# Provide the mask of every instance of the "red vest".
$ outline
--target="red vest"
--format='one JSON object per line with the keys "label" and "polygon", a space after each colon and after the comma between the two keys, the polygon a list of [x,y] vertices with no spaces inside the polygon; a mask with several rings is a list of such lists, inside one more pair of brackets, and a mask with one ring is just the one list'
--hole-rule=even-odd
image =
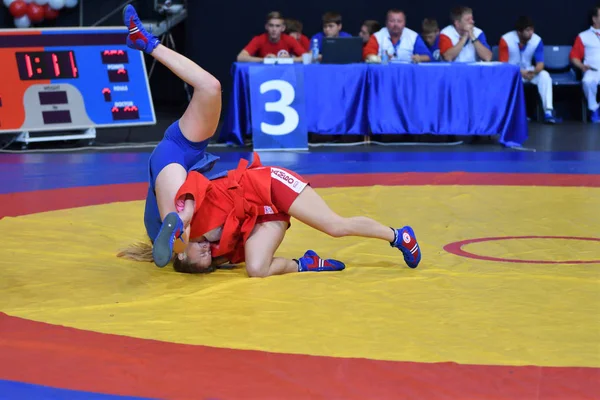
{"label": "red vest", "polygon": [[225,256],[233,263],[245,261],[244,245],[255,225],[259,215],[279,212],[273,204],[271,198],[271,168],[262,166],[258,154],[254,152],[254,160],[248,168],[248,161],[244,159],[240,160],[237,169],[229,171],[226,177],[216,179],[211,181],[198,172],[193,171],[189,173],[186,180],[177,193],[175,200],[190,194],[195,200],[195,212],[191,222],[190,231],[190,239],[197,238],[218,227],[223,227],[222,235],[218,246],[212,246],[212,257]]}

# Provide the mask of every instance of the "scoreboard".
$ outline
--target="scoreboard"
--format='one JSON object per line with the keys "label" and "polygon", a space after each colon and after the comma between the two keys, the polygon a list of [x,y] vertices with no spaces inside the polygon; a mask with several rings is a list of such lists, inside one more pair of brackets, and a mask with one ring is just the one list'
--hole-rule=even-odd
{"label": "scoreboard", "polygon": [[50,28],[52,29],[0,30],[0,133],[17,132],[40,132],[84,130],[92,128],[156,124],[156,120],[143,53],[129,48],[125,44],[127,30],[123,28]]}

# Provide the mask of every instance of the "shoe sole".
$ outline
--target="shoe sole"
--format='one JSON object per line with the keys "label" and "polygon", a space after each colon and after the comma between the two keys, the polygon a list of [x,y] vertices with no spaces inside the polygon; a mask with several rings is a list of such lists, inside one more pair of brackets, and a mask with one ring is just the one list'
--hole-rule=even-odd
{"label": "shoe sole", "polygon": [[[173,235],[178,223],[178,218],[176,214],[170,214],[165,217],[163,225],[157,237],[154,242],[153,251],[153,258],[156,265],[161,268],[165,267],[170,261],[172,257],[172,249],[170,244],[170,240]],[[156,243],[166,243],[166,246],[156,246]]]}

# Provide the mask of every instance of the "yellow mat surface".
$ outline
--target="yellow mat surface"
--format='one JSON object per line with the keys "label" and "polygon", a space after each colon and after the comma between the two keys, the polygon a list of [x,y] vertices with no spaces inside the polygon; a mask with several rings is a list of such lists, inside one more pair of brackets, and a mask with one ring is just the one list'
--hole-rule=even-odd
{"label": "yellow mat surface", "polygon": [[[143,202],[120,203],[0,219],[0,312],[29,319],[100,332],[183,343],[278,352],[424,362],[449,361],[478,364],[600,367],[600,264],[548,264],[492,262],[462,257],[443,251],[448,243],[476,238],[506,236],[551,236],[600,237],[600,188],[573,188],[437,186],[318,189],[330,205],[342,215],[366,215],[392,226],[413,225],[425,256],[416,271],[405,267],[400,252],[383,242],[358,238],[330,239],[295,220],[277,255],[297,258],[310,248],[324,256],[344,260],[348,269],[338,273],[306,273],[260,279],[248,279],[243,268],[204,275],[186,275],[173,272],[171,266],[160,270],[152,264],[127,261],[114,257],[119,248],[144,236],[142,217]],[[462,250],[484,256],[529,260],[600,260],[600,242],[556,239],[514,239],[468,244]]]}

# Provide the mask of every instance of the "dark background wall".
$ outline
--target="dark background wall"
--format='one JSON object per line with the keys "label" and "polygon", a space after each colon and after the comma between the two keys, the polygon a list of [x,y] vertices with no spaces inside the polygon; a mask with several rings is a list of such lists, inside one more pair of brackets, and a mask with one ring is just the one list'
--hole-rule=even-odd
{"label": "dark background wall", "polygon": [[[287,16],[303,21],[305,34],[309,36],[321,30],[321,16],[325,11],[336,10],[343,15],[343,30],[353,34],[357,34],[364,19],[375,19],[384,24],[386,10],[390,8],[401,8],[407,13],[407,26],[420,32],[421,21],[427,17],[436,18],[441,28],[449,23],[449,12],[455,3],[442,0],[416,1],[372,0],[308,0],[300,1],[263,0],[239,1],[234,3],[227,1],[189,1],[190,14],[188,25],[198,27],[187,31],[188,47],[189,55],[223,80],[224,86],[228,90],[229,69],[237,54],[253,36],[264,31],[264,17],[270,10],[279,10]],[[572,44],[577,33],[589,26],[587,22],[587,12],[595,4],[594,0],[578,0],[570,1],[552,0],[548,1],[516,0],[493,1],[483,0],[471,0],[465,4],[473,9],[476,25],[484,30],[491,44],[497,44],[501,35],[512,29],[515,18],[523,14],[532,16],[536,24],[536,30],[547,44]],[[212,40],[204,39],[212,33]]]}
{"label": "dark background wall", "polygon": [[[267,0],[235,1],[219,0],[204,1],[198,0],[188,0],[189,17],[185,23],[174,28],[173,33],[178,49],[220,79],[224,89],[224,99],[227,103],[230,85],[230,67],[237,54],[253,36],[264,32],[264,17],[269,11],[276,10],[303,22],[305,34],[309,36],[321,30],[320,16],[326,11],[335,10],[342,14],[344,30],[356,35],[364,19],[376,19],[384,23],[386,9],[401,8],[407,13],[407,27],[419,31],[422,18],[435,17],[442,28],[449,23],[449,10],[457,3],[440,0],[418,1],[364,0],[308,0],[300,1]],[[511,29],[514,21],[518,15],[527,14],[534,18],[536,29],[546,44],[572,44],[577,33],[588,27],[587,12],[598,0],[552,0],[548,1],[516,0],[493,1],[471,0],[465,4],[473,8],[476,25],[484,30],[491,44],[496,44],[502,34]],[[173,108],[180,109],[185,105],[186,97],[182,86],[176,78],[162,67],[158,65],[151,79],[154,100],[158,108]],[[121,0],[82,0],[84,5],[84,24],[89,25],[120,6]],[[41,26],[76,26],[80,23],[78,9],[73,9],[63,13],[55,23]],[[153,0],[137,0],[135,4],[143,20],[161,18],[153,10]],[[14,26],[5,6],[0,6],[0,24],[5,28]],[[114,25],[121,24],[119,13],[102,25]]]}

